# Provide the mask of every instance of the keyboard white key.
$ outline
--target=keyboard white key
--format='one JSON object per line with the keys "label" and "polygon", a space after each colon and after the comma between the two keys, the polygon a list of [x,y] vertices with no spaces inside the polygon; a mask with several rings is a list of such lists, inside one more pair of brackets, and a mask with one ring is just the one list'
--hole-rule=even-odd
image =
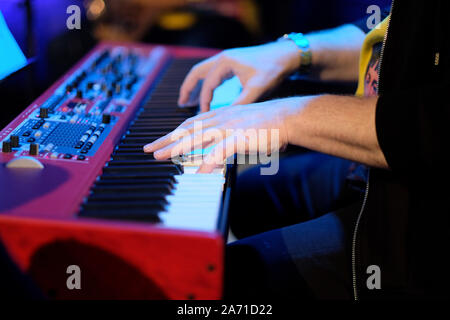
{"label": "keyboard white key", "polygon": [[164,212],[159,215],[162,222],[165,227],[195,230],[200,231],[213,231],[217,230],[223,191],[225,180],[223,169],[216,169],[218,173],[204,174],[198,174],[194,173],[199,167],[185,167],[185,172],[187,168],[192,168],[191,172],[176,177],[177,182],[173,191],[173,194],[165,197],[169,204]]}

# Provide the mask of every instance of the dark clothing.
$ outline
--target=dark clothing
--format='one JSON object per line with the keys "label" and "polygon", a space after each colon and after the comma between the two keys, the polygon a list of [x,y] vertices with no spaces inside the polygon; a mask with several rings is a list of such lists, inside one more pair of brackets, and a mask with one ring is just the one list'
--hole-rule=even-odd
{"label": "dark clothing", "polygon": [[[394,0],[391,20],[384,49],[381,56],[376,123],[378,141],[391,170],[371,169],[367,195],[367,202],[360,215],[354,210],[344,211],[356,221],[360,217],[359,228],[344,223],[341,214],[329,214],[288,228],[281,225],[300,218],[315,218],[320,212],[309,211],[307,197],[318,197],[326,206],[333,197],[329,192],[330,180],[337,181],[335,174],[325,175],[319,180],[299,179],[297,186],[298,193],[292,192],[292,181],[300,176],[308,177],[307,171],[300,168],[305,163],[298,162],[289,169],[295,178],[286,173],[274,178],[251,176],[245,190],[254,190],[254,196],[242,189],[249,198],[242,197],[243,209],[234,214],[253,212],[247,224],[252,232],[267,230],[266,214],[262,214],[263,222],[258,221],[261,216],[259,210],[274,211],[274,226],[284,228],[238,242],[229,247],[230,256],[242,257],[244,264],[252,255],[241,254],[251,247],[259,258],[260,276],[268,281],[258,289],[273,293],[272,283],[282,286],[283,280],[314,297],[326,297],[328,292],[338,293],[335,297],[351,297],[352,277],[354,276],[358,298],[416,298],[449,297],[450,280],[448,276],[446,252],[450,243],[450,211],[447,199],[449,188],[445,183],[450,175],[450,168],[447,164],[446,145],[450,138],[448,127],[450,111],[446,90],[449,86],[450,64],[450,31],[445,19],[450,7],[450,1],[419,1]],[[381,272],[381,290],[367,289],[367,267],[377,265]],[[281,214],[277,200],[294,205],[293,216]],[[292,283],[272,276],[269,272],[282,273],[284,269],[293,278]],[[280,251],[268,248],[270,238],[280,245]],[[355,251],[349,242],[350,236],[356,231]],[[285,230],[292,230],[290,239],[285,236]],[[330,230],[329,237],[323,237],[324,230]],[[354,274],[351,254],[355,254]],[[247,279],[251,279],[252,273],[247,271]],[[293,276],[291,270],[297,270],[298,274]],[[293,244],[294,250],[285,249]],[[256,203],[258,210],[252,208]]]}
{"label": "dark clothing", "polygon": [[226,280],[226,297],[238,298],[243,297],[250,297],[288,299],[307,298],[336,299],[350,299],[352,295],[351,268],[351,240],[356,217],[361,207],[363,192],[349,180],[349,172],[354,172],[354,164],[349,161],[317,153],[310,153],[287,157],[281,160],[279,173],[272,176],[262,176],[258,167],[251,168],[239,176],[236,185],[236,195],[232,200],[230,210],[230,222],[232,230],[236,236],[245,238],[229,245],[227,249]]}
{"label": "dark clothing", "polygon": [[[450,111],[447,93],[450,71],[450,31],[445,17],[450,7],[450,1],[404,1],[396,0],[393,5],[389,30],[380,69],[379,97],[376,116],[376,126],[379,143],[391,170],[372,169],[367,205],[361,218],[361,227],[358,233],[357,250],[357,279],[361,297],[436,297],[449,296],[448,289],[450,281],[447,275],[446,253],[450,242],[450,211],[447,199],[449,187],[444,183],[450,174],[445,147],[450,137],[448,126]],[[382,290],[366,290],[364,272],[368,265],[378,265],[382,273]]]}

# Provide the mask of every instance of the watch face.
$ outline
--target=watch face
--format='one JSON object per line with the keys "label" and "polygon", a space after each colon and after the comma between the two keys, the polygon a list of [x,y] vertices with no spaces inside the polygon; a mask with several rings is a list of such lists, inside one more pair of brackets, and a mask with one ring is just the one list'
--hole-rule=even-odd
{"label": "watch face", "polygon": [[301,38],[303,39],[299,39],[298,38],[297,43],[300,47],[305,48],[309,47],[309,41],[305,38]]}

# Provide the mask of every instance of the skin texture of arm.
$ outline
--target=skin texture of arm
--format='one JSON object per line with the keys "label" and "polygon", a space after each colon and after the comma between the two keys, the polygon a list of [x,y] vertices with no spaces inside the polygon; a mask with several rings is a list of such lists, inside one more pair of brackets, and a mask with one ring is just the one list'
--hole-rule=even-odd
{"label": "skin texture of arm", "polygon": [[361,29],[352,24],[348,24],[336,28],[306,35],[309,41],[312,52],[312,57],[313,71],[311,75],[312,78],[324,81],[358,81],[360,51],[366,35]]}
{"label": "skin texture of arm", "polygon": [[[348,96],[324,95],[322,96],[296,97],[276,100],[242,106],[228,107],[201,114],[186,121],[175,131],[144,147],[145,152],[153,152],[156,159],[165,159],[189,152],[197,148],[212,145],[211,132],[215,133],[214,148],[206,157],[199,170],[200,173],[208,173],[234,153],[254,153],[260,151],[261,141],[255,144],[250,143],[252,130],[277,130],[279,139],[276,144],[277,149],[274,148],[274,142],[269,139],[262,141],[265,146],[264,150],[274,152],[288,144],[301,146],[324,153],[352,160],[375,167],[389,168],[378,143],[375,124],[376,97],[364,98]],[[202,129],[194,133],[195,123],[202,122]],[[240,150],[235,146],[240,143],[246,147]]]}
{"label": "skin texture of arm", "polygon": [[324,153],[359,162],[370,166],[388,169],[388,165],[378,142],[375,123],[377,97],[362,98],[349,96],[324,95],[304,98],[299,98],[300,107],[293,107],[285,120],[288,134],[289,143]]}
{"label": "skin texture of arm", "polygon": [[[199,103],[202,112],[208,111],[214,90],[224,81],[234,76],[238,77],[243,87],[242,93],[232,105],[239,105],[252,103],[256,101],[263,95],[278,85],[283,79],[297,70],[301,63],[301,58],[297,46],[291,40],[285,40],[252,47],[240,48],[226,50],[194,66],[185,79],[180,89],[179,105],[195,105]],[[306,35],[311,45],[313,70],[310,78],[326,81],[356,81],[358,76],[359,56],[365,35],[359,28],[353,25],[344,25],[337,28]],[[196,90],[202,79],[201,90]],[[197,91],[201,92],[196,95],[192,93]]]}

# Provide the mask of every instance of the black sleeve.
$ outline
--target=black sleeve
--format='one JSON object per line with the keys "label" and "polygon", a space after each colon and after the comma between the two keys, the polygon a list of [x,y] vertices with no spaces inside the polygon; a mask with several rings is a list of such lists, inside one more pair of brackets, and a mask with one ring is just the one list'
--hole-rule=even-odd
{"label": "black sleeve", "polygon": [[419,88],[406,92],[382,95],[378,98],[376,113],[376,129],[379,144],[392,171],[404,176],[412,177],[419,174],[424,175],[430,174],[430,169],[442,168],[447,165],[446,149],[450,140],[450,109],[445,96],[450,83]]}
{"label": "black sleeve", "polygon": [[[365,17],[361,19],[353,22],[352,24],[353,24],[359,28],[365,33],[367,34],[368,33],[371,31],[367,26],[367,18],[369,17]],[[390,10],[391,8],[389,5],[381,10],[381,21],[382,21],[390,14]]]}

